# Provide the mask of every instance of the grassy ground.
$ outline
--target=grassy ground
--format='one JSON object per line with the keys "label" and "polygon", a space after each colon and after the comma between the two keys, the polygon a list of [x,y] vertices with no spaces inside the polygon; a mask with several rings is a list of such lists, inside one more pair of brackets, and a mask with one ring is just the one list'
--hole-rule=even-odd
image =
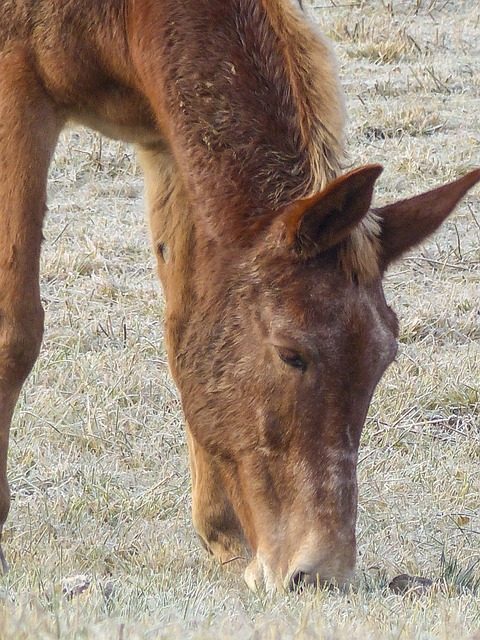
{"label": "grassy ground", "polygon": [[[384,639],[480,638],[480,381],[480,193],[477,187],[436,237],[391,270],[385,288],[401,319],[400,354],[377,390],[364,433],[360,458],[359,557],[356,583],[349,595],[321,592],[268,598],[248,592],[235,568],[218,569],[198,547],[189,521],[190,490],[183,422],[177,394],[168,375],[162,341],[162,298],[155,277],[143,212],[142,179],[132,149],[82,130],[63,134],[50,175],[50,206],[42,264],[42,293],[48,324],[41,358],[22,394],[12,433],[9,470],[13,500],[4,543],[12,571],[0,581],[0,638],[5,639],[129,638]],[[379,204],[422,191],[480,165],[480,27],[477,1],[422,0],[351,2],[316,0],[311,9],[337,49],[350,117],[348,134],[351,165],[379,161],[386,166],[376,199]],[[438,587],[418,597],[403,597],[386,588],[390,579],[403,572],[439,580]]]}

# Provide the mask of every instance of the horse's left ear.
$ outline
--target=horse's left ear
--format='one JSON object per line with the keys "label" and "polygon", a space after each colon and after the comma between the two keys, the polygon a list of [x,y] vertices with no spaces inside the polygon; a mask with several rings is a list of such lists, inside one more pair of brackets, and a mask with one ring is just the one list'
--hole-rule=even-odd
{"label": "horse's left ear", "polygon": [[329,183],[323,191],[309,198],[300,200],[290,205],[282,215],[287,244],[296,250],[299,255],[306,258],[316,255],[336,245],[345,238],[367,213],[370,207],[375,181],[384,169],[379,164],[365,166],[352,171]]}
{"label": "horse's left ear", "polygon": [[468,190],[480,180],[480,169],[476,169],[459,179],[443,186],[415,197],[392,204],[373,211],[378,217],[381,228],[382,268],[387,268],[389,264],[411,248],[418,244],[434,232],[448,216]]}

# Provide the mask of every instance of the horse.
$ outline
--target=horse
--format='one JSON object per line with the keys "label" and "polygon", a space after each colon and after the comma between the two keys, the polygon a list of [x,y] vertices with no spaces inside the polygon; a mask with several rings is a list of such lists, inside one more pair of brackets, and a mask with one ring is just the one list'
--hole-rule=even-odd
{"label": "horse", "polygon": [[[383,293],[382,278],[391,263],[435,231],[480,177],[479,169],[433,191],[374,210],[371,205],[374,187],[383,167],[373,164],[344,173],[344,104],[332,51],[296,0],[0,0],[0,530],[6,521],[10,503],[7,467],[9,428],[16,401],[40,350],[44,323],[39,287],[39,267],[48,170],[59,133],[69,120],[137,145],[144,170],[152,242],[166,298],[166,340],[170,370],[179,390],[186,421],[192,480],[194,526],[203,545],[222,563],[249,551],[245,580],[251,589],[283,590],[318,584],[348,585],[356,560],[357,462],[360,436],[374,389],[397,352],[398,322]],[[3,549],[0,556],[4,570],[8,568]]]}

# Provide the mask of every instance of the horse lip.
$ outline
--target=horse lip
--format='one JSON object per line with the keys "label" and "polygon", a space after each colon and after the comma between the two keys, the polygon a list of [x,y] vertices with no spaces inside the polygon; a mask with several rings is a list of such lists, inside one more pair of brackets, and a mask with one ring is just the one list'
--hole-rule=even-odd
{"label": "horse lip", "polygon": [[270,594],[280,591],[287,592],[292,591],[301,592],[306,588],[320,588],[344,593],[350,588],[353,569],[345,571],[345,576],[332,577],[328,576],[322,577],[322,573],[317,565],[309,563],[300,563],[293,571],[289,571],[282,580],[266,562],[262,554],[258,552],[245,570],[244,579],[250,590],[254,593],[263,590]]}

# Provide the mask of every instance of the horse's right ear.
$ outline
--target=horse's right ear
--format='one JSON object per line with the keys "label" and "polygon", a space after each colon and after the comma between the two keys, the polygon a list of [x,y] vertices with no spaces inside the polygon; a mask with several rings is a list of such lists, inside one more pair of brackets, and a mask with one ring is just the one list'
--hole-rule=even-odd
{"label": "horse's right ear", "polygon": [[476,169],[455,181],[415,197],[397,202],[373,211],[378,217],[381,229],[382,268],[386,269],[390,263],[398,258],[404,253],[421,242],[434,232],[445,220],[468,190],[480,180],[480,169]]}
{"label": "horse's right ear", "polygon": [[298,255],[304,258],[308,258],[321,253],[340,243],[362,219],[368,213],[372,198],[375,182],[383,170],[379,164],[373,164],[356,169],[340,177],[328,184],[324,190],[309,198],[299,200],[291,204],[283,213],[281,219],[284,226],[285,237],[287,244],[295,250]]}

